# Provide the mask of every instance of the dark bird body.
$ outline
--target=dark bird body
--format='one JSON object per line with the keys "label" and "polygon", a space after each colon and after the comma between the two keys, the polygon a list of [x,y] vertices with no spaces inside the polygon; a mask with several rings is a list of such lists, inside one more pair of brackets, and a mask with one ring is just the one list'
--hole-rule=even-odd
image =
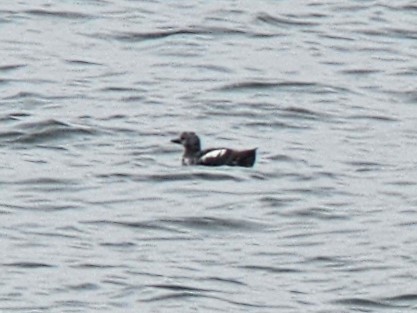
{"label": "dark bird body", "polygon": [[222,166],[223,165],[234,166],[251,167],[254,165],[256,157],[256,149],[241,150],[237,150],[226,148],[213,148],[201,150],[200,139],[194,132],[183,132],[179,138],[171,140],[171,142],[183,145],[185,150],[182,159],[182,165]]}

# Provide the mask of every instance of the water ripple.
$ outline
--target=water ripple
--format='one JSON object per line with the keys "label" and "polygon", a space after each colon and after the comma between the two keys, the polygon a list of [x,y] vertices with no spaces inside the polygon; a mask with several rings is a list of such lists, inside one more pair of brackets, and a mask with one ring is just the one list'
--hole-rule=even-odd
{"label": "water ripple", "polygon": [[3,137],[7,137],[7,138],[15,136],[12,142],[19,143],[30,144],[46,142],[53,140],[55,141],[60,140],[74,136],[91,136],[97,132],[91,128],[73,125],[52,119],[47,120],[42,120],[37,122],[23,123],[15,127],[21,129],[18,131],[10,132],[3,134]]}
{"label": "water ripple", "polygon": [[92,283],[81,283],[83,284],[73,285],[67,285],[66,288],[77,291],[92,291],[100,289],[100,286],[96,284]]}
{"label": "water ripple", "polygon": [[223,297],[206,294],[202,293],[186,292],[179,292],[177,293],[168,293],[163,295],[151,297],[147,299],[143,299],[142,301],[147,302],[151,302],[160,301],[164,302],[168,300],[176,299],[180,299],[192,297],[199,298],[205,298],[218,300],[227,303],[239,306],[240,307],[244,307],[264,309],[270,308],[271,309],[282,309],[282,307],[280,306],[268,305],[252,303],[244,301],[235,301],[230,298]]}
{"label": "water ripple", "polygon": [[[259,21],[272,25],[277,26],[306,26],[311,27],[320,25],[319,23],[306,21],[304,16],[303,18],[293,16],[291,17],[279,17],[273,16],[267,13],[261,13],[257,15],[256,20]],[[324,15],[320,15],[320,17],[324,17]]]}
{"label": "water ripple", "polygon": [[298,273],[302,271],[300,269],[284,267],[265,266],[255,265],[247,265],[245,266],[240,266],[240,268],[245,269],[257,271],[264,271],[270,273]]}
{"label": "water ripple", "polygon": [[[2,246],[1,312],[137,311],[226,312],[348,312],[413,311],[417,302],[413,270],[416,259],[416,201],[417,93],[416,5],[410,1],[246,1],[244,5],[236,1],[88,1],[3,1],[1,10],[0,115],[0,197],[0,234]],[[254,168],[208,167],[181,167],[181,147],[169,144],[170,137],[190,128],[206,138],[220,139],[228,147],[259,147],[259,158]]]}
{"label": "water ripple", "polygon": [[134,180],[140,181],[153,182],[168,182],[188,180],[194,180],[195,178],[203,180],[216,181],[230,181],[228,180],[239,182],[245,180],[236,175],[224,173],[197,172],[186,172],[182,173],[177,173],[157,174],[153,174],[145,176],[139,175],[141,176],[135,176]]}
{"label": "water ripple", "polygon": [[160,223],[159,221],[152,221],[138,222],[116,221],[96,220],[92,220],[94,221],[90,221],[82,222],[86,224],[99,225],[108,225],[119,226],[137,229],[148,230],[153,230],[166,231],[176,233],[183,233],[183,232],[175,228],[164,225],[164,223]]}
{"label": "water ripple", "polygon": [[285,81],[281,82],[261,81],[244,81],[239,83],[228,84],[216,89],[216,90],[221,91],[251,91],[252,89],[259,90],[266,89],[270,89],[280,91],[286,91],[297,90],[297,92],[302,92],[320,94],[330,94],[342,92],[351,93],[356,93],[351,90],[343,87],[337,86],[327,85],[319,83],[304,81]]}
{"label": "water ripple", "polygon": [[8,65],[0,66],[0,72],[7,72],[22,68],[28,66],[25,64],[16,64],[12,65]]}
{"label": "water ripple", "polygon": [[353,309],[359,310],[380,309],[405,308],[408,306],[404,306],[391,304],[385,301],[379,300],[375,300],[359,298],[344,298],[346,299],[342,299],[334,301],[334,303],[340,304],[351,307]]}
{"label": "water ripple", "polygon": [[10,263],[6,263],[2,266],[13,267],[28,269],[45,268],[47,268],[55,267],[55,265],[48,264],[46,263],[28,262],[14,262]]}
{"label": "water ripple", "polygon": [[166,30],[162,31],[150,32],[127,32],[118,34],[113,36],[116,40],[133,42],[140,41],[162,39],[173,36],[194,35],[213,35],[217,36],[222,35],[243,35],[247,33],[241,30],[224,28],[218,27],[203,27],[205,28],[191,27],[193,28],[178,29]]}
{"label": "water ripple", "polygon": [[209,289],[193,287],[181,285],[167,284],[153,284],[145,286],[148,287],[159,289],[168,290],[178,291],[197,292],[214,292],[218,291],[213,289]]}
{"label": "water ripple", "polygon": [[163,219],[159,221],[169,224],[182,226],[193,229],[211,231],[254,231],[258,231],[265,230],[265,225],[258,223],[241,219],[235,219],[229,218],[225,219],[212,217],[185,217],[187,218],[175,219]]}
{"label": "water ripple", "polygon": [[264,224],[254,222],[241,219],[235,219],[229,218],[225,219],[221,218],[204,216],[202,217],[189,217],[165,219],[164,218],[155,220],[137,222],[96,220],[83,222],[83,223],[94,224],[103,224],[128,227],[131,228],[136,228],[144,230],[153,230],[166,231],[176,233],[185,233],[189,230],[208,231],[245,231],[243,232],[252,231],[263,231],[266,229]]}
{"label": "water ripple", "polygon": [[31,9],[33,10],[29,10],[25,11],[26,14],[35,16],[46,17],[53,17],[69,19],[92,19],[92,16],[84,13],[67,11],[57,11],[41,9]]}
{"label": "water ripple", "polygon": [[417,304],[417,294],[413,293],[408,293],[410,294],[404,293],[406,294],[402,294],[395,296],[384,298],[382,298],[382,301],[390,303],[394,303],[398,305],[405,306],[409,307],[410,309],[416,306]]}

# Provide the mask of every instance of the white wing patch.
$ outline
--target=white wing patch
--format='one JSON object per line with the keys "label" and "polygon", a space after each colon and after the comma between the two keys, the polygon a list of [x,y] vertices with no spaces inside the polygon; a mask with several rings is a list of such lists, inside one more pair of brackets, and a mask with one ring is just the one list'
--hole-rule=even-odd
{"label": "white wing patch", "polygon": [[203,162],[209,160],[207,159],[217,158],[221,157],[226,154],[227,150],[228,149],[217,149],[215,150],[209,151],[209,152],[203,155],[199,160]]}

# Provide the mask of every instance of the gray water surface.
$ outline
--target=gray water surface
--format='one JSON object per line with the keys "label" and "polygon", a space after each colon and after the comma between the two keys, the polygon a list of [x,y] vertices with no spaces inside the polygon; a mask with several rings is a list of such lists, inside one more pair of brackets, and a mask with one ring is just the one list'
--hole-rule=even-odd
{"label": "gray water surface", "polygon": [[[417,6],[411,1],[206,1],[46,1],[38,0],[0,3],[0,281],[0,312],[409,312],[417,310],[417,198],[416,194],[417,174]],[[182,131],[197,131],[204,147],[259,148],[255,168],[181,167],[182,148],[169,142]]]}

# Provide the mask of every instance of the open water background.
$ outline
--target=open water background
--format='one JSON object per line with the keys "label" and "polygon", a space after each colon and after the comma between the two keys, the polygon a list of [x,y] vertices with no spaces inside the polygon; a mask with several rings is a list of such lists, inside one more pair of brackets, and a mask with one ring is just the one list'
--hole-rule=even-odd
{"label": "open water background", "polygon": [[[114,0],[64,1],[1,1],[0,15],[0,312],[417,312],[417,4],[413,1],[312,1],[118,1]],[[184,130],[198,132],[205,147],[259,148],[257,163],[253,169],[181,167],[182,149],[169,141]]]}

